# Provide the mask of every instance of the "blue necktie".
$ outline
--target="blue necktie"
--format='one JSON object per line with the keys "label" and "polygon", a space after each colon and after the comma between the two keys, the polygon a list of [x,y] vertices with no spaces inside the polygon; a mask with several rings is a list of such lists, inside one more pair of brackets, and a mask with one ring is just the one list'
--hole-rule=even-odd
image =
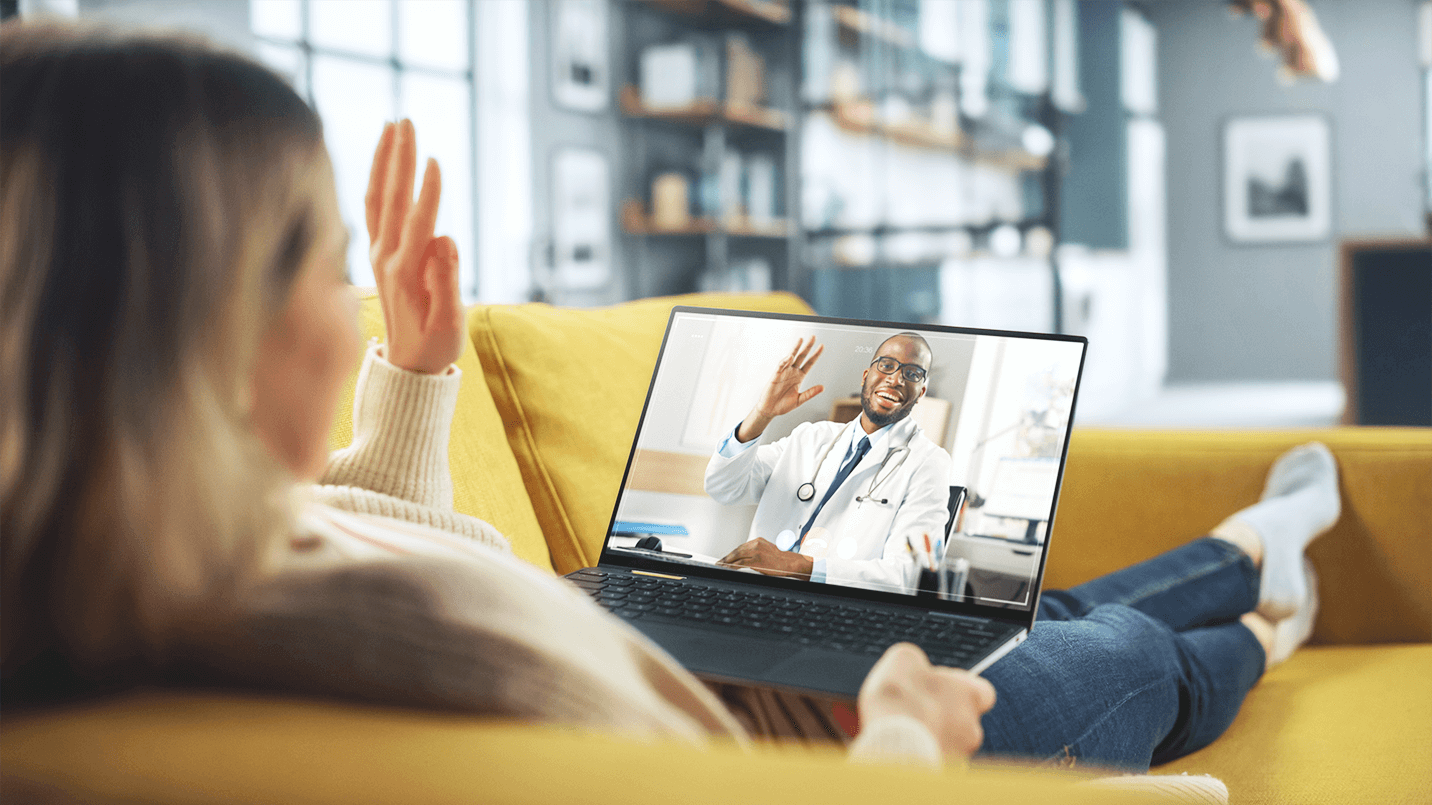
{"label": "blue necktie", "polygon": [[802,528],[798,539],[790,550],[798,553],[805,537],[812,526],[815,519],[836,490],[851,473],[871,447],[868,436],[862,438],[849,459],[839,470],[824,496],[814,510],[809,519]]}

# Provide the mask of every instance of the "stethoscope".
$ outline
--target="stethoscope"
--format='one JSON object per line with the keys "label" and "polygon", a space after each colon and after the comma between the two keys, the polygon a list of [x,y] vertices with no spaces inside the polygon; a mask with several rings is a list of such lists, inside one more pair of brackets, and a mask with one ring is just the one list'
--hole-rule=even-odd
{"label": "stethoscope", "polygon": [[[859,504],[869,500],[885,505],[889,503],[888,498],[875,498],[874,494],[901,466],[910,453],[909,444],[918,433],[918,428],[913,428],[902,446],[893,448],[887,452],[871,481],[865,495],[857,495],[854,500]],[[815,481],[818,477],[825,461],[841,434],[837,434],[823,449],[811,480],[800,485],[795,496],[802,502],[808,502],[815,497]],[[899,454],[899,459],[887,472],[886,465],[895,454]]]}

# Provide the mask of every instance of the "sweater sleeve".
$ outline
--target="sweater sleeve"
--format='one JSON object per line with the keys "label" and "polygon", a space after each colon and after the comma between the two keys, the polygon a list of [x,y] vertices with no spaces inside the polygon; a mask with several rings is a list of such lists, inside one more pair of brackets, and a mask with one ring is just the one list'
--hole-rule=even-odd
{"label": "sweater sleeve", "polygon": [[448,462],[449,437],[462,375],[455,366],[443,375],[429,375],[402,370],[385,360],[383,345],[374,344],[369,347],[358,376],[353,408],[354,436],[351,446],[334,452],[319,483],[323,486],[355,487],[434,509],[452,511],[453,485]]}
{"label": "sweater sleeve", "polygon": [[354,403],[354,441],[349,447],[333,452],[321,481],[310,490],[313,500],[350,512],[389,518],[463,536],[498,550],[510,551],[510,544],[496,528],[481,520],[453,510],[453,488],[448,455],[449,436],[462,375],[455,366],[443,375],[427,375],[403,370],[386,361],[381,344],[370,345],[357,380]]}

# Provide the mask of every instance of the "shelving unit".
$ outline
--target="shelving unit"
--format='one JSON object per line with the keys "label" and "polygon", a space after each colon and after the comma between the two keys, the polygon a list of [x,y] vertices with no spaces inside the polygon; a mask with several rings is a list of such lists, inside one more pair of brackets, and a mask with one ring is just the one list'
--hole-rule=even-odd
{"label": "shelving unit", "polygon": [[[911,0],[813,0],[803,5],[803,145],[802,238],[809,298],[820,313],[861,318],[939,321],[947,264],[1018,262],[1008,282],[1025,283],[1034,264],[1053,293],[1038,300],[1052,314],[1036,328],[1059,329],[1059,285],[1053,259],[1057,236],[1058,160],[1026,148],[1025,131],[1039,127],[1050,146],[1060,123],[1047,94],[1014,92],[997,70],[967,75],[973,55],[938,58],[926,51],[918,16],[924,9]],[[1008,5],[997,0],[986,5],[987,49],[1008,55]],[[967,94],[973,84],[989,102],[976,114]],[[937,172],[960,193],[930,192]],[[905,195],[928,194],[923,206]]]}
{"label": "shelving unit", "polygon": [[[1011,6],[1003,0],[985,3],[989,15],[964,30],[983,30],[986,64],[973,72],[974,55],[931,55],[919,19],[928,10],[915,0],[629,0],[615,3],[622,19],[625,75],[617,94],[623,164],[617,227],[626,257],[626,297],[742,287],[742,268],[752,259],[769,268],[756,287],[795,290],[825,314],[877,319],[942,320],[943,281],[966,264],[1011,266],[1002,284],[1030,286],[1030,304],[1043,312],[1029,322],[1032,329],[1060,329],[1062,304],[1056,258],[1062,159],[1056,142],[1066,115],[1052,101],[1052,89],[1019,92],[991,53],[1010,59]],[[726,73],[724,38],[733,31],[741,33],[766,64],[767,95],[757,105],[728,103],[723,86],[668,105],[644,101],[640,79],[641,54],[650,47],[692,42],[720,55],[723,84]],[[772,158],[783,181],[776,210],[756,220],[730,200],[732,181],[722,179],[722,159],[731,149]],[[652,183],[673,173],[683,179],[690,215],[657,215]],[[1027,135],[1033,129],[1049,148],[1033,148]],[[832,140],[854,153],[831,153]],[[982,103],[977,112],[968,94],[974,90]]]}
{"label": "shelving unit", "polygon": [[[699,290],[790,289],[799,247],[789,213],[796,208],[794,116],[797,54],[791,4],[774,0],[644,0],[620,3],[626,43],[626,81],[618,96],[625,162],[619,225],[629,263],[627,296],[634,297]],[[644,48],[684,43],[719,61],[713,71],[720,85],[676,105],[645,103],[640,82],[640,62]],[[765,99],[759,103],[731,102],[726,95],[729,71],[727,35],[738,34],[764,62]],[[731,179],[731,152],[739,152],[743,171],[754,153],[775,172],[769,214],[754,217],[746,207],[742,181]],[[652,185],[656,177],[671,173],[684,179],[690,214],[676,217],[680,225],[659,225],[653,213]]]}

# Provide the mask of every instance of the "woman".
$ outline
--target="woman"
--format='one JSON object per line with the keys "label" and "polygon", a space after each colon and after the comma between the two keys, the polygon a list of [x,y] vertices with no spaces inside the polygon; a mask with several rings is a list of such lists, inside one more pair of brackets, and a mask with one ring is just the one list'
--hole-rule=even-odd
{"label": "woman", "polygon": [[[479,712],[696,740],[783,727],[760,719],[765,694],[723,690],[747,722],[646,640],[570,588],[513,558],[491,526],[453,511],[446,457],[463,331],[454,244],[433,234],[441,174],[430,160],[415,202],[416,138],[409,122],[384,127],[366,200],[370,252],[387,325],[387,344],[367,346],[357,387],[354,445],[326,456],[327,430],[346,375],[362,349],[342,258],[347,249],[318,118],[281,79],[246,59],[170,38],[110,36],[75,28],[8,25],[0,36],[0,176],[4,195],[0,361],[0,543],[4,591],[0,661],[6,705],[34,705],[141,684],[227,685]],[[1276,465],[1263,501],[1189,546],[1067,592],[1049,592],[1029,641],[980,677],[931,666],[914,646],[894,646],[874,669],[857,701],[863,727],[850,752],[952,761],[979,751],[1141,768],[1192,751],[1220,734],[1263,669],[1305,639],[1315,604],[1304,582],[1303,547],[1337,518],[1336,470],[1324,448],[1299,448]]]}

